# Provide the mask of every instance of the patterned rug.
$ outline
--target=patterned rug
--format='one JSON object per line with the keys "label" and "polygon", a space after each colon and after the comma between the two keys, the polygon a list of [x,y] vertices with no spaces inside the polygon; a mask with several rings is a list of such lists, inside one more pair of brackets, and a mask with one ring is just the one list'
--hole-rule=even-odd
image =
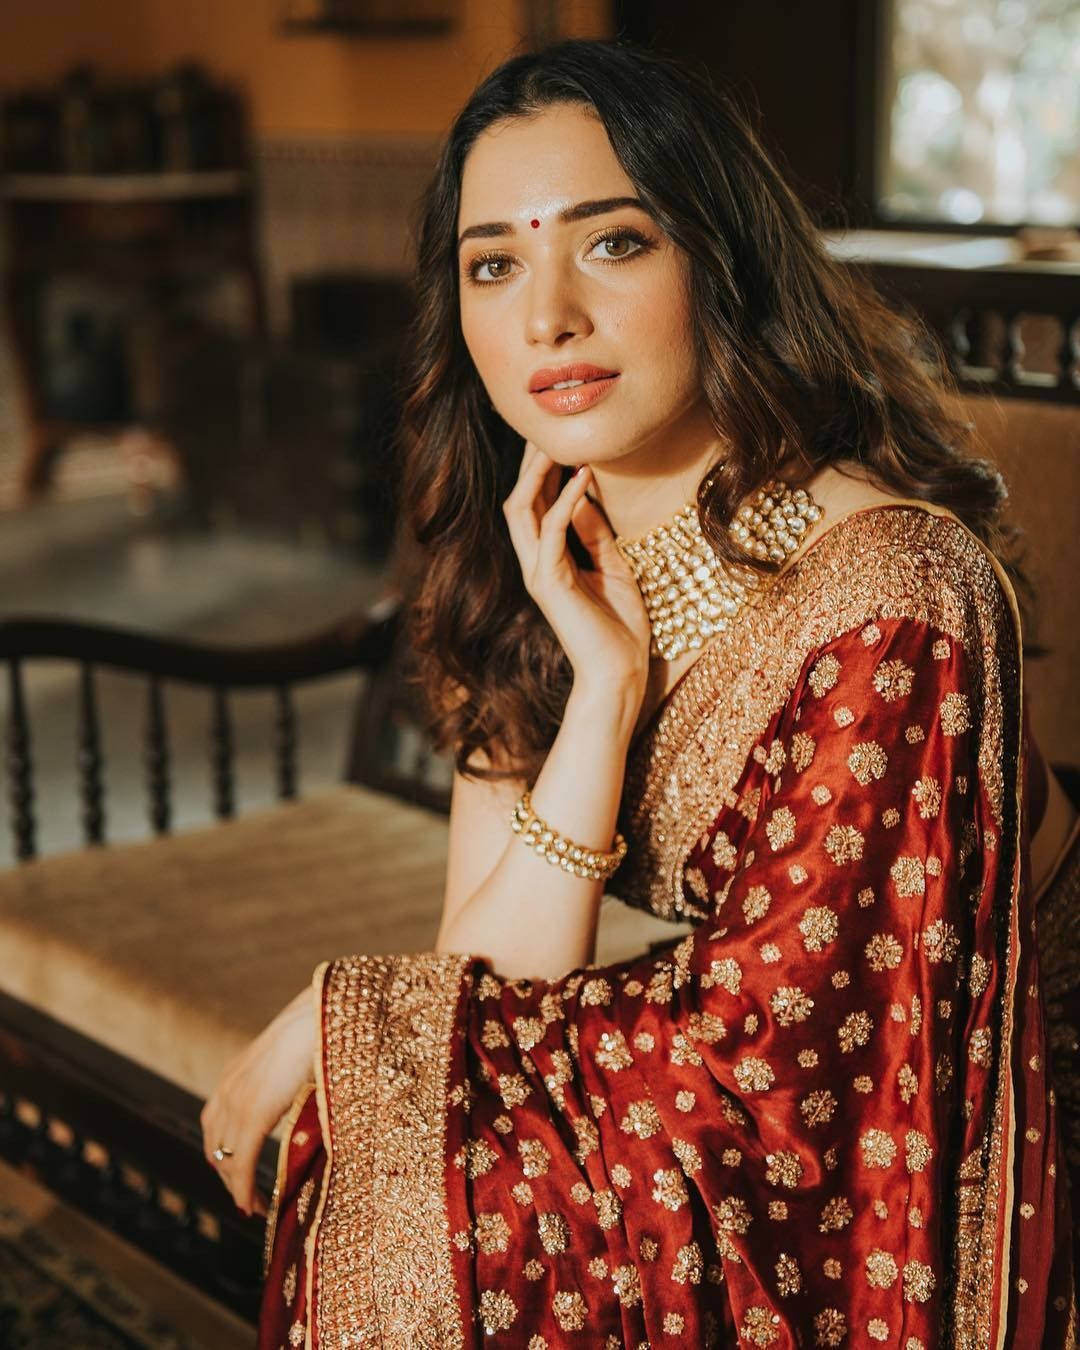
{"label": "patterned rug", "polygon": [[7,1350],[199,1350],[195,1343],[166,1324],[131,1291],[38,1228],[17,1211],[0,1202],[0,1346]]}

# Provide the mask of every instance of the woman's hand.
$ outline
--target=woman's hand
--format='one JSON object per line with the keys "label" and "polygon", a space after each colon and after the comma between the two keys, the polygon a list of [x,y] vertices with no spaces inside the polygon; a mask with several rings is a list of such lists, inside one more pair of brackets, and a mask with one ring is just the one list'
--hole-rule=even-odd
{"label": "woman's hand", "polygon": [[[229,1063],[200,1114],[205,1158],[216,1168],[238,1207],[246,1213],[267,1214],[268,1199],[257,1192],[255,1178],[258,1157],[265,1138],[290,1106],[302,1084],[314,1080],[315,1020],[312,990],[306,987],[245,1049]],[[220,1162],[213,1155],[219,1146],[233,1151]]]}
{"label": "woman's hand", "polygon": [[[635,578],[615,543],[615,536],[599,508],[585,494],[592,479],[590,467],[583,465],[559,491],[560,466],[531,442],[526,442],[518,481],[503,507],[526,587],[552,627],[573,668],[576,683],[607,688],[630,685],[645,693],[651,633],[649,618]],[[571,524],[592,560],[595,571],[580,569],[572,557],[566,537]]]}

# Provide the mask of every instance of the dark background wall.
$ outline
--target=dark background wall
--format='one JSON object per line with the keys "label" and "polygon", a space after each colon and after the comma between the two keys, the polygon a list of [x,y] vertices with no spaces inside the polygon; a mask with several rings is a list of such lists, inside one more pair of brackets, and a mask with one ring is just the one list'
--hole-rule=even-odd
{"label": "dark background wall", "polygon": [[618,0],[615,22],[619,35],[650,45],[692,65],[704,66],[718,83],[728,83],[757,123],[762,140],[786,165],[789,176],[821,224],[870,225],[870,189],[865,164],[870,127],[874,28],[877,0],[756,0],[751,5],[712,0]]}

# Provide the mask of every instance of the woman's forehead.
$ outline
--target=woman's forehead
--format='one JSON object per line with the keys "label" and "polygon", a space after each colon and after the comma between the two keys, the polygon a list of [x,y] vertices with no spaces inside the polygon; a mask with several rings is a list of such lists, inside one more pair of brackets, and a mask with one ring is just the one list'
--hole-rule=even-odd
{"label": "woman's forehead", "polygon": [[459,221],[460,227],[515,218],[527,222],[530,217],[553,218],[553,214],[585,198],[634,195],[633,185],[614,154],[605,127],[594,111],[573,105],[556,105],[531,116],[505,119],[489,128],[473,143],[463,168]]}

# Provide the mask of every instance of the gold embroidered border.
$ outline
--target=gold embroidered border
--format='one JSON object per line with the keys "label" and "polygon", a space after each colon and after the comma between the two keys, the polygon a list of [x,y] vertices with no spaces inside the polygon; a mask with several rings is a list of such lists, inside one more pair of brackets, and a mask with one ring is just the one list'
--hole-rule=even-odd
{"label": "gold embroidered border", "polygon": [[[671,920],[682,919],[682,871],[694,845],[726,805],[734,805],[734,790],[755,744],[790,695],[807,657],[818,647],[875,619],[910,619],[928,624],[958,641],[969,659],[973,707],[978,708],[979,770],[997,826],[1004,827],[1001,873],[1013,890],[1009,928],[1001,934],[998,953],[1005,975],[998,1024],[998,1058],[991,1116],[983,1146],[967,1160],[957,1183],[958,1226],[954,1246],[951,1344],[966,1350],[1001,1345],[1007,1321],[1013,1190],[1010,1178],[1014,1148],[1013,1015],[1018,957],[1017,911],[1022,673],[1019,616],[1011,585],[997,561],[951,512],[914,501],[856,512],[838,522],[746,609],[740,622],[715,639],[676,687],[659,717],[630,756],[624,791],[627,813],[624,830],[632,847],[617,880],[619,897]],[[999,1261],[1002,1267],[1000,1304],[989,1298]],[[1003,719],[1007,698],[1018,720],[1006,730]]]}
{"label": "gold embroidered border", "polygon": [[315,1225],[319,1270],[309,1311],[321,1346],[376,1345],[391,1350],[419,1347],[450,1350],[466,1344],[452,1270],[444,1168],[447,1089],[462,977],[470,958],[466,955],[349,956],[324,965],[322,989],[320,1111],[325,1110],[327,1139],[332,1142],[323,1207]]}
{"label": "gold embroidered border", "polygon": [[624,831],[632,847],[612,888],[624,901],[676,922],[683,920],[682,868],[694,844],[733,796],[733,791],[753,747],[789,696],[807,656],[817,647],[875,618],[920,620],[950,635],[966,649],[972,669],[973,706],[983,705],[986,719],[980,730],[980,768],[999,824],[1003,797],[1001,697],[997,654],[987,661],[986,648],[1008,623],[993,559],[975,537],[952,515],[921,504],[866,509],[839,520],[745,609],[739,621],[713,640],[679,683],[628,761],[624,795]]}
{"label": "gold embroidered border", "polygon": [[[1059,1121],[1069,1165],[1073,1169],[1080,1160],[1080,1055],[1077,1048],[1080,1041],[1080,1027],[1065,1020],[1067,1002],[1080,985],[1080,820],[1078,816],[1037,898],[1040,963],[1047,1024],[1050,1032],[1052,1079],[1059,1106]],[[1073,1193],[1074,1221],[1080,1222],[1080,1194]]]}
{"label": "gold embroidered border", "polygon": [[319,1029],[314,1057],[316,1078],[316,1105],[326,1158],[314,1216],[304,1242],[305,1298],[306,1325],[305,1329],[304,1350],[313,1350],[315,1250],[321,1229],[322,1216],[325,1210],[334,1165],[334,1143],[330,1132],[325,1073],[325,1049],[321,1033],[324,979],[330,966],[330,961],[322,961],[312,974],[311,991],[314,1003],[315,1026]]}
{"label": "gold embroidered border", "polygon": [[[1003,642],[994,642],[992,629],[983,628],[983,666],[986,679],[980,736],[980,775],[986,777],[986,722],[996,716],[995,768],[1000,778],[988,782],[992,808],[994,788],[1000,784],[1001,795],[994,815],[1000,827],[1007,805],[1009,812],[1002,840],[1001,877],[1008,880],[1010,921],[1000,942],[1005,979],[1002,997],[998,1060],[990,1132],[990,1162],[981,1246],[976,1269],[971,1273],[971,1299],[975,1309],[971,1347],[989,1345],[993,1336],[999,1350],[1005,1347],[1009,1301],[1012,1296],[1011,1263],[1012,1226],[1016,1200],[1014,1177],[1016,1121],[1014,1065],[1015,1016],[1020,958],[1019,910],[1022,884],[1023,698],[1022,623],[1015,594],[1000,563],[987,554],[1007,607],[1011,643],[1007,654]],[[996,1272],[1000,1277],[996,1327],[983,1292],[991,1287]],[[1002,672],[1013,696],[1014,721],[1007,735],[1003,717],[1007,695],[1000,682]],[[997,1243],[998,1230],[1002,1233],[1001,1248]]]}

